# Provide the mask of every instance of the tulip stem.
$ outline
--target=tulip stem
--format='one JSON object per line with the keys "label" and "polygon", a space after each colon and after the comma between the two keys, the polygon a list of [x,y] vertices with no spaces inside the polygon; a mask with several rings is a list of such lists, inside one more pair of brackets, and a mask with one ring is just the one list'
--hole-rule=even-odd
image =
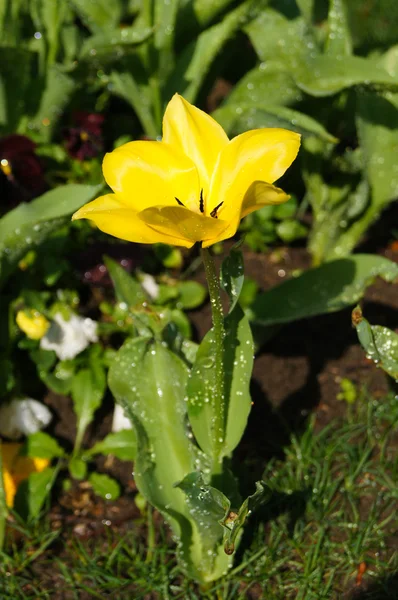
{"label": "tulip stem", "polygon": [[212,315],[214,338],[214,352],[215,386],[213,392],[213,458],[213,467],[212,471],[213,475],[220,474],[222,467],[222,460],[220,456],[224,441],[225,411],[224,384],[224,340],[225,336],[224,319],[224,315],[220,293],[220,286],[213,257],[208,249],[202,248],[201,252],[208,286]]}

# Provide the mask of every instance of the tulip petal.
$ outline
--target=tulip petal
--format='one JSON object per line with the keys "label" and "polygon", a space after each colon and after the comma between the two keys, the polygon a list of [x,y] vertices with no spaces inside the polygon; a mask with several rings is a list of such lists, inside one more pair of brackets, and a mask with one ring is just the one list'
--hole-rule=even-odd
{"label": "tulip petal", "polygon": [[201,189],[203,188],[205,201],[208,192],[211,178],[219,153],[228,143],[228,137],[221,126],[205,112],[192,105],[176,93],[166,108],[163,121],[163,141],[171,145],[191,159],[198,169]]}
{"label": "tulip petal", "polygon": [[134,141],[121,146],[105,156],[103,163],[103,173],[108,184],[117,195],[120,200],[137,212],[151,206],[166,205],[175,206],[177,197],[186,207],[199,212],[199,203],[200,193],[198,172],[193,162],[178,149],[166,143],[155,141]]}
{"label": "tulip petal", "polygon": [[143,221],[157,230],[167,235],[184,238],[191,241],[191,245],[196,242],[211,239],[220,234],[225,229],[228,224],[221,220],[195,213],[181,206],[174,207],[153,207],[139,213],[139,216]]}
{"label": "tulip petal", "polygon": [[240,218],[241,219],[253,212],[267,205],[276,205],[287,201],[290,196],[286,194],[283,190],[270,184],[255,180],[246,193],[242,204]]}
{"label": "tulip petal", "polygon": [[73,215],[72,220],[84,218],[92,220],[100,230],[121,239],[139,243],[162,243],[189,247],[193,245],[187,240],[161,233],[146,225],[138,216],[137,212],[120,201],[116,195],[112,194],[107,194],[85,205],[81,208]]}
{"label": "tulip petal", "polygon": [[17,490],[17,486],[13,479],[11,475],[8,471],[4,469],[3,472],[3,482],[5,494],[6,505],[11,508],[12,508],[14,504],[14,500]]}
{"label": "tulip petal", "polygon": [[221,202],[224,202],[218,213],[219,217],[234,225],[241,215],[242,205],[246,193],[253,182],[258,181],[272,183],[282,175],[294,160],[298,152],[300,141],[300,135],[287,130],[274,128],[255,130],[244,133],[234,138],[221,152],[216,167],[211,184],[210,195],[206,211],[208,215]]}

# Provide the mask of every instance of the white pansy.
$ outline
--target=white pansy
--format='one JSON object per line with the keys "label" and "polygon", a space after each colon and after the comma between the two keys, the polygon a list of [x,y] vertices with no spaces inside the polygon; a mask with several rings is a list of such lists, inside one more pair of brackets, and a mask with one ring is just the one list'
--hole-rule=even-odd
{"label": "white pansy", "polygon": [[52,414],[46,406],[37,400],[30,398],[19,399],[15,398],[10,401],[0,405],[0,435],[10,439],[15,440],[25,435],[29,435],[35,433],[44,428],[52,421]]}
{"label": "white pansy", "polygon": [[89,318],[85,318],[72,314],[68,320],[64,319],[61,313],[56,313],[50,327],[40,342],[40,347],[45,350],[53,350],[60,360],[68,360],[72,359],[86,348],[90,343],[98,341],[97,330],[97,323]]}
{"label": "white pansy", "polygon": [[142,274],[140,277],[140,284],[151,300],[156,300],[159,294],[159,286],[156,282],[155,278],[148,274]]}
{"label": "white pansy", "polygon": [[116,433],[122,430],[128,429],[132,429],[132,425],[130,421],[126,415],[122,407],[118,404],[116,404],[114,410],[112,426],[112,432]]}

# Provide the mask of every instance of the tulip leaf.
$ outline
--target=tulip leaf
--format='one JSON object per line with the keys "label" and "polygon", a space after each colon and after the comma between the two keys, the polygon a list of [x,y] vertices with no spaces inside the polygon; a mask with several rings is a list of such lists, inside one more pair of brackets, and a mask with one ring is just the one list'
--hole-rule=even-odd
{"label": "tulip leaf", "polygon": [[[234,309],[225,319],[225,328],[226,334],[224,342],[224,383],[225,423],[223,452],[224,456],[230,455],[239,442],[244,432],[251,407],[251,401],[249,387],[253,361],[253,341],[248,321],[241,308],[237,304]],[[214,450],[218,445],[214,429],[215,415],[214,411],[219,409],[213,403],[214,391],[218,382],[214,366],[213,350],[214,346],[214,332],[210,330],[200,344],[187,386],[188,413],[193,432],[200,447],[209,456],[214,456]]]}
{"label": "tulip leaf", "polygon": [[244,281],[244,265],[242,252],[238,249],[232,248],[228,256],[224,260],[221,267],[221,281],[220,279],[221,286],[228,295],[230,302],[229,312],[232,312],[238,302]]}
{"label": "tulip leaf", "polygon": [[368,358],[372,359],[375,363],[392,377],[396,381],[398,381],[398,334],[387,327],[376,325],[371,325],[363,316],[360,308],[356,307],[352,314],[352,319],[353,325],[356,329],[359,340]]}
{"label": "tulip leaf", "polygon": [[366,289],[378,276],[390,282],[398,278],[398,265],[383,257],[374,255],[360,254],[347,258],[334,260],[323,265],[309,270],[295,278],[288,280],[264,293],[260,294],[250,308],[252,322],[267,326],[290,322],[300,319],[340,310],[358,302]]}
{"label": "tulip leaf", "polygon": [[120,486],[116,480],[105,474],[101,474],[93,472],[89,476],[88,480],[92,487],[95,494],[107,500],[113,500],[117,499],[120,495]]}
{"label": "tulip leaf", "polygon": [[346,12],[345,0],[330,0],[328,19],[328,35],[325,47],[325,52],[329,55],[341,58],[352,54],[352,42]]}
{"label": "tulip leaf", "polygon": [[81,58],[94,55],[96,56],[104,54],[108,60],[112,57],[111,53],[121,47],[138,45],[147,40],[152,35],[153,31],[150,27],[145,27],[138,29],[134,27],[126,27],[113,30],[104,30],[86,39],[81,50]]}
{"label": "tulip leaf", "polygon": [[28,436],[24,448],[24,454],[31,457],[51,459],[64,456],[65,452],[55,439],[45,432],[40,431]]}
{"label": "tulip leaf", "polygon": [[22,518],[26,520],[34,520],[39,516],[44,503],[50,492],[58,472],[57,467],[48,467],[42,471],[31,473],[28,478],[23,481],[18,487],[15,499],[15,509]]}
{"label": "tulip leaf", "polygon": [[122,13],[122,4],[121,0],[97,0],[88,2],[85,0],[70,0],[70,2],[80,17],[91,31],[101,33],[103,30],[116,28],[119,24]]}
{"label": "tulip leaf", "polygon": [[69,184],[57,188],[46,193],[28,204],[22,203],[0,219],[0,287],[4,284],[6,279],[11,273],[18,261],[26,254],[29,249],[38,245],[43,241],[54,231],[66,222],[66,218],[88,201],[92,199],[102,186],[91,186],[75,184]]}
{"label": "tulip leaf", "polygon": [[189,437],[186,427],[186,406],[184,395],[189,370],[183,361],[162,343],[141,337],[127,340],[117,354],[109,372],[109,385],[113,394],[133,423],[137,437],[137,453],[134,472],[138,489],[147,500],[162,513],[179,539],[179,555],[186,571],[200,581],[210,580],[218,577],[227,566],[219,556],[215,547],[210,555],[207,551],[206,530],[200,531],[187,505],[184,493],[174,486],[199,467],[206,467],[207,463]]}
{"label": "tulip leaf", "polygon": [[123,460],[128,460],[130,461],[135,460],[137,449],[137,443],[135,431],[131,429],[124,429],[120,431],[108,434],[104,439],[98,442],[91,448],[84,453],[85,458],[98,454],[115,456],[117,458]]}
{"label": "tulip leaf", "polygon": [[71,392],[73,401],[74,408],[77,418],[77,429],[75,447],[79,448],[85,431],[87,427],[93,419],[94,414],[100,405],[106,388],[106,381],[105,374],[102,368],[94,369],[81,369],[73,379]]}
{"label": "tulip leaf", "polygon": [[148,301],[148,298],[139,282],[114,260],[108,257],[104,257],[104,261],[115,288],[115,292],[118,302],[126,304],[127,308],[132,308],[143,303]]}
{"label": "tulip leaf", "polygon": [[314,119],[304,114],[286,107],[278,105],[272,105],[267,102],[241,102],[238,104],[229,103],[215,111],[212,115],[222,126],[229,134],[237,135],[251,128],[276,127],[283,127],[295,131],[304,135],[313,135],[325,141],[329,142],[336,143],[337,139],[333,136],[318,122]]}

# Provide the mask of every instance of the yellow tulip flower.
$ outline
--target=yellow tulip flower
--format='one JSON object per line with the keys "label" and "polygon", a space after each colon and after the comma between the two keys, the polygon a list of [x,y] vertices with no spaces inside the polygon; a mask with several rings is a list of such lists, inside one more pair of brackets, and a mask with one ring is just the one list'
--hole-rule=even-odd
{"label": "yellow tulip flower", "polygon": [[7,506],[12,507],[14,503],[14,499],[19,485],[22,481],[28,478],[31,473],[41,472],[48,466],[50,461],[47,459],[26,457],[19,454],[23,444],[13,443],[1,443],[0,450],[2,456],[3,474],[3,481]]}
{"label": "yellow tulip flower", "polygon": [[230,140],[220,125],[211,117],[176,94],[167,106],[163,121],[163,141],[134,141],[121,146],[105,156],[103,163],[104,178],[115,193],[102,196],[84,206],[73,215],[73,219],[87,218],[93,221],[101,230],[118,238],[139,243],[162,243],[188,247],[199,241],[204,248],[233,236],[242,218],[265,205],[278,204],[287,200],[288,196],[272,183],[280,178],[296,157],[300,143],[300,136],[294,132],[279,128],[259,129],[246,132]]}

